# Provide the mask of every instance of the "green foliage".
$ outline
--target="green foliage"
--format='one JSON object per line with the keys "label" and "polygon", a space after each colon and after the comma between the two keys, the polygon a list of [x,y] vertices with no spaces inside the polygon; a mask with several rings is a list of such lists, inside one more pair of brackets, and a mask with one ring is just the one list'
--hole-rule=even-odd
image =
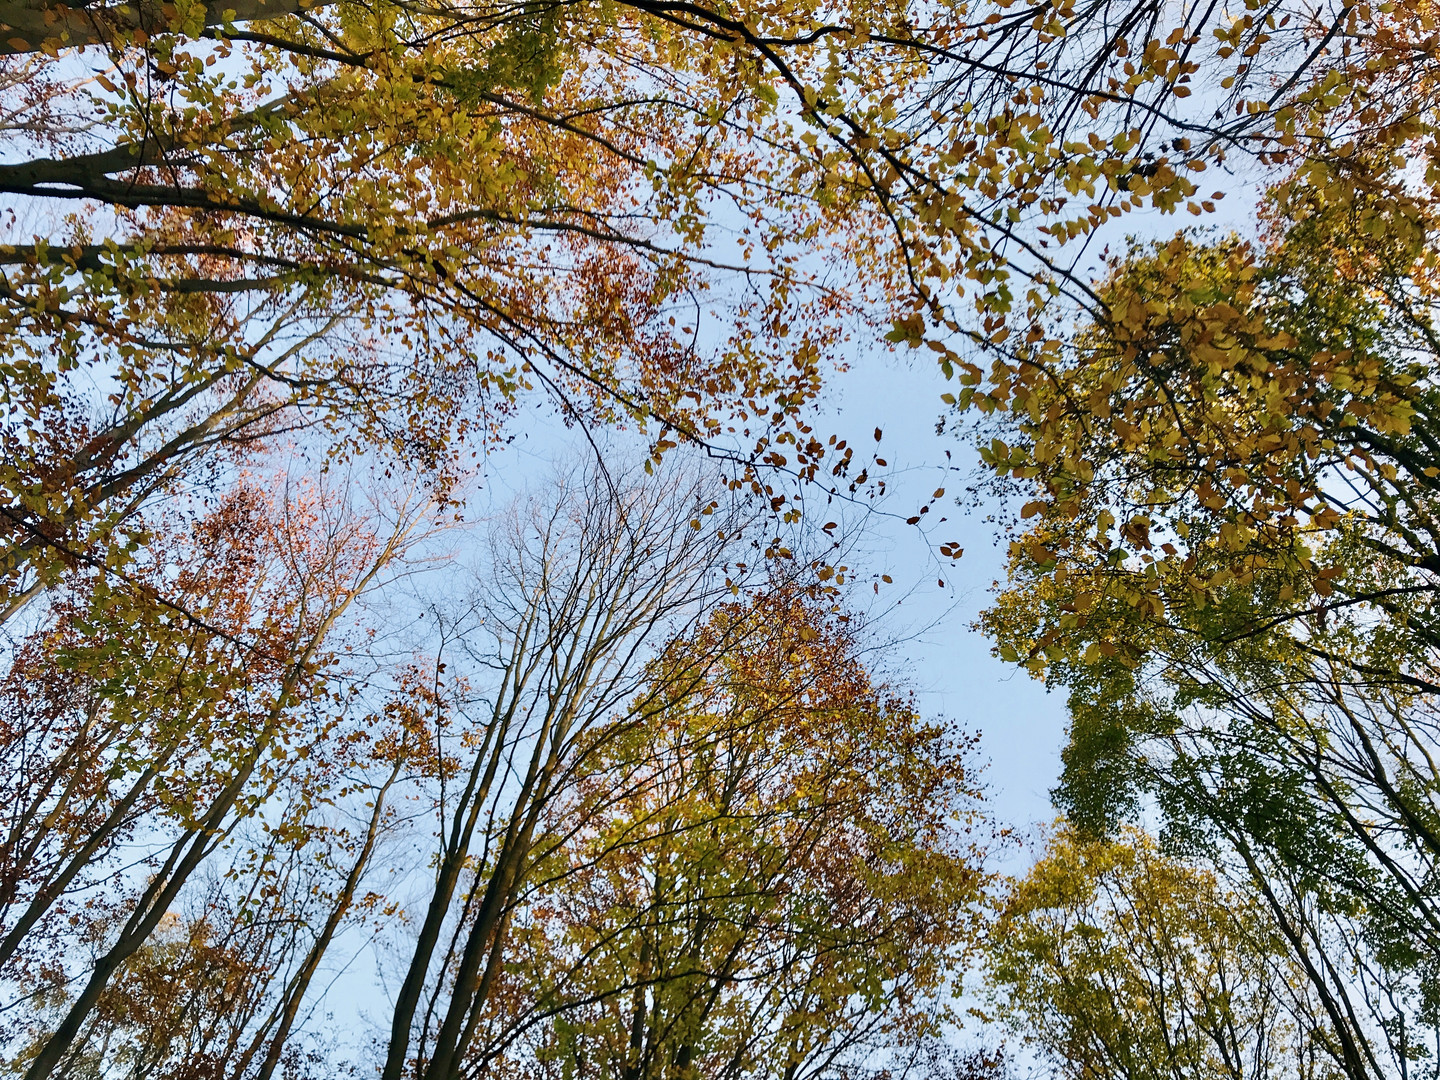
{"label": "green foliage", "polygon": [[446,76],[445,81],[461,105],[471,105],[498,90],[519,90],[525,92],[534,106],[542,105],[547,90],[559,83],[564,74],[565,51],[561,28],[561,4],[532,2],[508,20],[499,39],[488,51],[479,66],[455,71]]}

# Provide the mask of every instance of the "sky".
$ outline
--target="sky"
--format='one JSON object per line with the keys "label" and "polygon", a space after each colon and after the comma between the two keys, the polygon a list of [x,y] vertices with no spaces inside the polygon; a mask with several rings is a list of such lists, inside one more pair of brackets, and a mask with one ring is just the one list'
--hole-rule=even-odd
{"label": "sky", "polygon": [[[856,343],[847,370],[833,375],[810,422],[822,439],[834,434],[854,447],[859,465],[877,451],[888,466],[870,473],[885,479],[887,494],[877,503],[828,507],[806,492],[806,515],[815,524],[838,518],[855,549],[844,561],[855,569],[846,606],[861,613],[880,649],[874,660],[879,671],[913,694],[926,717],[951,720],[982,737],[979,758],[989,811],[1000,825],[1023,828],[1054,818],[1048,793],[1057,780],[1065,726],[1063,694],[1050,694],[1027,674],[991,655],[988,639],[970,627],[992,597],[992,583],[1004,573],[1004,549],[981,511],[956,507],[953,498],[974,474],[979,461],[963,435],[936,435],[936,421],[946,409],[939,396],[951,387],[924,354]],[[490,456],[475,493],[467,501],[466,518],[478,522],[549,476],[557,461],[594,452],[577,431],[565,431],[550,407],[543,404],[513,424],[514,440]],[[623,461],[643,455],[644,439],[602,434],[601,450]],[[942,485],[948,491],[927,516],[928,535],[904,521]],[[937,556],[939,543],[958,539],[965,553],[957,563]],[[878,447],[872,433],[878,428],[884,433]],[[877,580],[883,573],[894,579],[890,585]]]}
{"label": "sky", "polygon": [[[898,638],[894,659],[928,716],[950,718],[981,735],[981,760],[989,762],[983,777],[991,810],[1002,824],[1023,827],[1053,818],[1048,792],[1058,777],[1065,725],[1063,695],[1050,694],[1029,675],[991,655],[989,641],[971,626],[992,597],[992,583],[1004,573],[1004,545],[996,543],[995,526],[947,498],[938,502],[926,520],[936,519],[928,537],[903,522],[939,485],[954,495],[979,462],[963,437],[935,434],[947,385],[925,353],[867,356],[834,381],[818,430],[832,423],[840,436],[859,446],[872,445],[874,427],[883,430],[881,452],[890,467],[886,508],[897,516],[871,515],[864,523],[870,545],[894,581],[869,607],[880,633]],[[959,540],[965,554],[955,564],[935,554],[940,541]],[[946,449],[959,472],[944,473]]]}
{"label": "sky", "polygon": [[[937,504],[925,522],[948,515],[945,526],[931,526],[929,539],[902,522],[940,485],[954,495],[979,464],[972,439],[963,433],[936,435],[936,422],[946,410],[939,396],[956,388],[945,381],[928,352],[874,348],[851,357],[850,369],[831,379],[815,427],[869,448],[874,427],[883,429],[882,452],[890,467],[888,507],[896,516],[873,515],[866,525],[896,584],[891,591],[902,603],[875,605],[896,637],[908,681],[929,714],[951,718],[980,733],[988,803],[998,822],[1024,834],[1056,817],[1049,793],[1059,778],[1066,728],[1064,690],[1051,693],[1024,671],[993,656],[987,639],[971,626],[993,597],[993,584],[1004,575],[1005,543],[996,541],[996,526],[983,520],[987,511],[961,508],[948,498]],[[1252,236],[1260,189],[1244,173],[1213,177],[1226,194],[1214,213],[1201,218],[1148,211],[1129,214],[1115,226],[1094,235],[1078,269],[1090,267],[1106,244],[1118,250],[1128,236],[1146,239],[1169,237],[1182,228],[1200,226]],[[941,542],[958,539],[965,553],[956,565],[937,557],[935,550]],[[947,449],[958,471],[943,471]],[[1003,862],[1029,861],[1023,849]]]}

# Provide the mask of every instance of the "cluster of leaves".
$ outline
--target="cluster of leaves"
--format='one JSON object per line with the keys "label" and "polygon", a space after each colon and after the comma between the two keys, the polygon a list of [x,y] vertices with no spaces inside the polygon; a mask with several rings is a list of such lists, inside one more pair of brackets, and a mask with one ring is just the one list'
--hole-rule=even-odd
{"label": "cluster of leaves", "polygon": [[[826,283],[795,262],[800,252],[823,242],[836,253],[865,251],[866,289],[885,278],[883,244],[864,244],[866,213],[845,200],[817,200],[804,181],[809,164],[771,145],[787,138],[763,74],[724,28],[628,11],[560,5],[466,7],[258,4],[249,9],[15,5],[0,11],[16,51],[80,44],[97,71],[74,77],[68,58],[15,60],[51,91],[29,106],[17,99],[7,154],[0,189],[38,204],[40,232],[12,227],[0,311],[5,347],[5,596],[16,602],[73,559],[105,560],[129,538],[121,526],[141,502],[218,448],[231,453],[300,429],[322,454],[380,454],[426,470],[444,492],[465,454],[496,438],[518,395],[531,386],[548,387],[575,421],[652,423],[658,449],[678,437],[721,435],[725,417],[768,445],[771,427],[792,429],[857,302],[843,275]],[[85,120],[50,157],[31,131],[62,106]],[[706,223],[724,207],[744,259],[715,250]]]}

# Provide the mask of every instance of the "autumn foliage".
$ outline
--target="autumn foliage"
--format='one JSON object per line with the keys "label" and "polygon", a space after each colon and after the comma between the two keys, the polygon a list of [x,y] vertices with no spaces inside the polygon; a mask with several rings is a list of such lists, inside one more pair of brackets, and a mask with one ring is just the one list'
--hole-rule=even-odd
{"label": "autumn foliage", "polygon": [[[1072,1077],[1408,1077],[1440,1056],[1440,782],[1437,741],[1440,440],[1436,327],[1440,13],[1432,3],[905,0],[528,0],[521,4],[342,0],[0,1],[0,1068],[18,1076],[479,1078],[1000,1077],[1003,1032]],[[1005,828],[983,818],[973,736],[924,713],[853,603],[853,538],[810,508],[883,496],[887,459],[852,446],[820,418],[831,380],[890,347],[935,361],[942,430],[974,442],[1007,574],[979,623],[1001,658],[1066,691],[1071,723],[1056,800],[1064,813],[1031,871],[1002,882],[985,860]],[[594,464],[559,470],[503,512],[475,497],[510,465],[538,405],[565,424]],[[945,488],[898,518],[922,525]],[[1243,193],[1257,211],[1211,223]],[[638,468],[609,440],[635,437]]]}

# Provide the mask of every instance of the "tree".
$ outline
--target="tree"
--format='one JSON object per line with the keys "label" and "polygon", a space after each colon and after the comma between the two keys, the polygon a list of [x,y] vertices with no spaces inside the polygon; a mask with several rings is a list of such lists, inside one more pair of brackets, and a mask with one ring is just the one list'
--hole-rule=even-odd
{"label": "tree", "polygon": [[[254,2],[109,5],[10,0],[0,10],[11,76],[0,188],[36,211],[1,254],[0,329],[5,350],[5,612],[42,588],[69,559],[108,565],[134,509],[205,459],[303,428],[320,454],[378,448],[453,480],[460,440],[492,440],[526,386],[550,388],[572,420],[645,422],[657,453],[684,439],[739,457],[752,484],[783,500],[759,468],[839,483],[855,454],[815,436],[803,415],[856,312],[918,344],[929,325],[989,349],[1044,311],[1057,290],[1088,304],[1094,292],[1044,246],[1082,238],[1111,217],[1148,204],[1168,212],[1198,197],[1201,172],[1236,150],[1312,140],[1308,123],[1384,75],[1347,59],[1375,17],[1353,5],[1289,18],[1285,3],[1258,4],[1232,24],[1212,4],[1177,14],[1134,0],[1068,5],[942,3],[920,16],[905,3],[832,5],[823,12],[776,1],[738,16],[723,5],[654,3],[489,5]],[[1203,61],[1225,74],[1215,97],[1190,93]],[[963,361],[938,340],[947,374]],[[715,243],[733,230],[740,258]],[[1332,43],[1346,61],[1320,64]]]}
{"label": "tree", "polygon": [[[496,1075],[630,1078],[869,1075],[944,1034],[952,982],[975,935],[984,875],[970,832],[978,803],[963,762],[967,741],[918,717],[910,703],[874,683],[862,663],[861,641],[852,625],[790,587],[720,608],[689,638],[673,642],[648,673],[661,704],[647,724],[599,728],[572,791],[548,811],[530,888],[519,897],[503,981],[471,1069]],[[700,677],[678,679],[700,656]],[[744,647],[716,649],[729,638]]]}
{"label": "tree", "polygon": [[719,569],[745,536],[745,507],[720,503],[706,487],[667,477],[644,485],[618,480],[608,494],[598,471],[560,479],[549,497],[521,505],[497,533],[482,585],[468,604],[448,615],[441,608],[437,672],[453,651],[473,671],[450,687],[451,718],[434,736],[443,767],[422,794],[435,823],[433,877],[396,992],[382,1075],[396,1078],[412,1073],[438,1079],[460,1076],[501,974],[516,902],[534,870],[540,825],[553,803],[565,796],[601,724],[642,726],[656,714],[658,690],[642,687],[646,653],[663,646],[665,635],[682,630],[733,585]]}
{"label": "tree", "polygon": [[[1101,291],[1106,310],[1067,351],[1053,351],[994,425],[989,461],[1027,500],[1011,548],[1011,583],[985,620],[1003,655],[1070,689],[1072,727],[1060,799],[1079,827],[1103,831],[1153,797],[1173,838],[1245,867],[1310,981],[1347,1076],[1362,1077],[1433,1067],[1437,996],[1435,742],[1436,401],[1432,227],[1435,176],[1402,169],[1396,147],[1430,158],[1435,84],[1418,47],[1428,13],[1423,6],[1383,20],[1366,48],[1382,77],[1371,109],[1374,133],[1280,178],[1269,197],[1262,240],[1182,235],[1117,258]],[[1377,93],[1405,69],[1414,77],[1405,102]]]}
{"label": "tree", "polygon": [[[301,427],[321,454],[373,449],[430,469],[443,490],[464,450],[494,439],[517,394],[534,383],[555,391],[571,419],[655,421],[658,449],[678,431],[708,438],[731,423],[788,426],[809,398],[853,299],[798,265],[795,256],[825,236],[832,252],[861,251],[883,289],[885,258],[863,239],[866,217],[843,192],[819,200],[805,186],[809,152],[799,141],[767,159],[785,130],[766,78],[726,17],[712,11],[693,27],[676,13],[561,6],[526,8],[261,4],[235,9],[84,8],[15,2],[2,11],[14,51],[84,45],[101,74],[66,80],[63,61],[23,60],[54,90],[11,127],[20,162],[2,167],[0,188],[44,206],[43,228],[4,253],[3,330],[6,352],[6,608],[40,589],[68,559],[106,563],[134,509],[217,450],[233,453]],[[702,231],[715,202],[734,206],[743,262],[709,252]],[[78,134],[46,123],[43,109],[66,107],[85,120]],[[697,334],[723,343],[710,354],[694,345]],[[63,154],[37,156],[48,134]]]}
{"label": "tree", "polygon": [[1065,1077],[1122,1077],[1126,1080],[1328,1076],[1336,1073],[1303,968],[1294,961],[1258,893],[1232,888],[1211,870],[1163,855],[1148,835],[1130,828],[1110,840],[1086,840],[1063,824],[1052,834],[1040,860],[1005,892],[986,952],[986,982],[998,1014]]}
{"label": "tree", "polygon": [[[338,664],[332,634],[344,614],[416,538],[417,507],[401,505],[392,519],[368,520],[332,488],[275,497],[246,484],[218,505],[153,524],[157,534],[122,589],[111,589],[105,575],[74,573],[52,597],[52,615],[19,644],[3,690],[6,810],[1,848],[6,871],[0,899],[0,973],[19,1063],[31,1077],[47,1075],[91,1049],[76,1043],[93,1014],[115,1010],[115,979],[138,978],[162,956],[188,957],[187,947],[161,948],[151,939],[192,891],[193,881],[268,804],[317,742],[324,742]],[[181,936],[194,946],[209,934],[208,909]],[[172,606],[153,602],[162,590],[189,602]],[[263,873],[241,890],[265,888]],[[256,870],[278,855],[273,843]],[[96,636],[96,623],[113,633]]]}

